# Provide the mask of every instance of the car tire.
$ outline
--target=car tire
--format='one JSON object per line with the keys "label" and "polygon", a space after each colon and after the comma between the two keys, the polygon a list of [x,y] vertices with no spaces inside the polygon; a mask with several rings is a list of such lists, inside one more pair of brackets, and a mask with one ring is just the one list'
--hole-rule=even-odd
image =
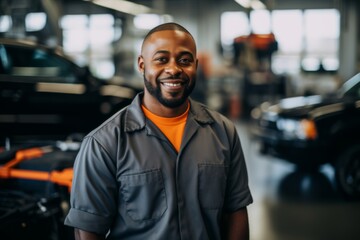
{"label": "car tire", "polygon": [[346,148],[345,150],[340,153],[335,165],[335,177],[336,181],[339,191],[343,193],[348,200],[360,200],[360,144],[356,144]]}

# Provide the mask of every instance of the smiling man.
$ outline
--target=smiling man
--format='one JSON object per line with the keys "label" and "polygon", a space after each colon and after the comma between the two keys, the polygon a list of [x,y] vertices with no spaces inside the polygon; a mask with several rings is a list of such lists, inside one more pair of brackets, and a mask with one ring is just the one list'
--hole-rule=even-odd
{"label": "smiling man", "polygon": [[[145,91],[143,104],[154,113],[160,116],[167,117],[174,117],[184,112],[188,104],[188,98],[195,85],[196,73],[197,68],[196,49],[194,40],[190,34],[184,29],[179,26],[165,24],[149,32],[145,38],[142,46],[141,55],[138,59],[138,66],[144,77]],[[178,27],[178,31],[174,31],[174,26]]]}
{"label": "smiling man", "polygon": [[226,239],[249,240],[249,232],[247,206],[253,201],[248,185],[248,176],[240,140],[233,123],[223,116],[194,101],[189,97],[195,85],[197,68],[196,45],[192,35],[180,25],[175,23],[165,23],[153,29],[145,36],[138,62],[138,68],[144,78],[144,92],[138,95],[130,105],[120,111],[85,137],[75,162],[73,183],[71,195],[71,207],[64,224],[75,227],[75,239],[108,239],[195,240]]}

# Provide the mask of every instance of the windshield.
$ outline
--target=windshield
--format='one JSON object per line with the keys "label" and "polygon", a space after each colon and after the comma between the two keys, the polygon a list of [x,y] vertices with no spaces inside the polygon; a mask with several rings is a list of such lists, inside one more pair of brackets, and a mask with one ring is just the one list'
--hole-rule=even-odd
{"label": "windshield", "polygon": [[31,79],[41,78],[41,81],[52,82],[77,83],[77,71],[74,67],[75,65],[68,61],[52,53],[39,48],[33,48],[0,44],[0,75],[15,77],[21,78],[25,80],[31,81]]}

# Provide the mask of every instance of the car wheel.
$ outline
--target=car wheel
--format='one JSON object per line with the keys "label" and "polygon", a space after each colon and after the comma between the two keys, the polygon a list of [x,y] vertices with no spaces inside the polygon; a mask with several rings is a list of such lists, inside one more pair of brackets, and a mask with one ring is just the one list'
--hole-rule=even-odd
{"label": "car wheel", "polygon": [[337,184],[340,191],[345,194],[346,197],[356,200],[360,200],[360,145],[352,145],[344,150],[339,156],[335,165],[335,175]]}

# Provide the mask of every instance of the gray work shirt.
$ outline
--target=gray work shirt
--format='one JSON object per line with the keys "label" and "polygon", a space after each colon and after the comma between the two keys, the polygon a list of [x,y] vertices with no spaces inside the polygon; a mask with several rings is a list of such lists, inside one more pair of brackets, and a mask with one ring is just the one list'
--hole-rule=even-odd
{"label": "gray work shirt", "polygon": [[169,141],[153,123],[145,117],[141,109],[141,99],[142,95],[138,95],[130,105],[117,113],[85,137],[75,162],[71,199],[71,207],[64,224],[80,229],[101,234],[108,234],[108,239],[121,239],[142,240],[147,239],[162,240],[196,240],[221,239],[221,227],[222,214],[236,211],[252,203],[252,198],[248,185],[247,171],[239,138],[233,123],[221,115],[192,100],[179,154]]}

